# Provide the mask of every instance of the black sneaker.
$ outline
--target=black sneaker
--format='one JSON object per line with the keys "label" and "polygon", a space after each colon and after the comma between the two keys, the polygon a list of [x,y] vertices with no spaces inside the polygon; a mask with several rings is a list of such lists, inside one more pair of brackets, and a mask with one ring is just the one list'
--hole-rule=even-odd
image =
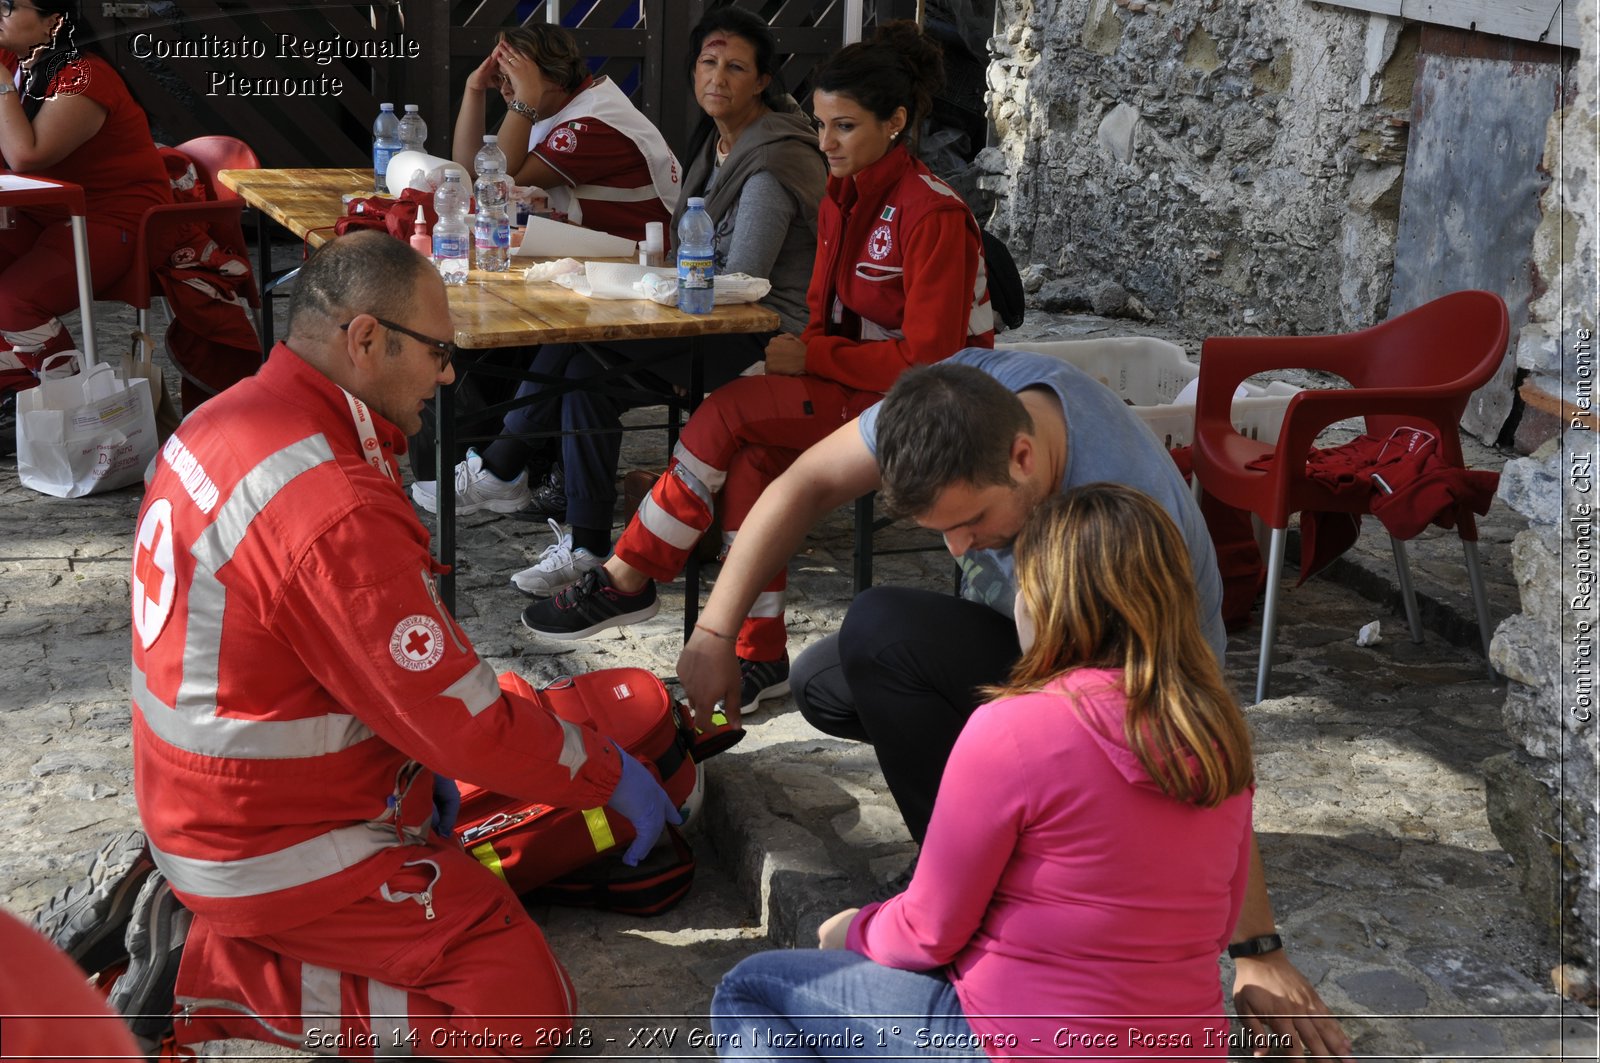
{"label": "black sneaker", "polygon": [[34,926],[92,976],[110,967],[125,957],[124,936],[142,883],[154,869],[144,834],[138,830],[117,834],[102,846],[85,878],[55,894],[34,918]]}
{"label": "black sneaker", "polygon": [[564,521],[568,503],[564,487],[564,472],[562,463],[554,462],[546,475],[532,490],[532,500],[529,510],[530,514]]}
{"label": "black sneaker", "polygon": [[659,607],[654,581],[649,581],[642,590],[634,594],[625,594],[613,587],[603,566],[584,573],[578,582],[564,588],[554,597],[529,605],[522,613],[522,623],[531,631],[558,641],[579,640],[606,629],[643,621],[655,616]]}
{"label": "black sneaker", "polygon": [[130,965],[112,987],[107,998],[109,1004],[127,1020],[136,1037],[157,1043],[172,1029],[175,988],[183,948],[192,920],[192,914],[178,901],[164,875],[154,870],[146,879],[136,900],[125,938]]}
{"label": "black sneaker", "polygon": [[790,666],[788,656],[786,652],[781,659],[770,661],[754,661],[740,658],[741,682],[741,717],[758,711],[762,699],[782,696],[790,692],[789,680]]}

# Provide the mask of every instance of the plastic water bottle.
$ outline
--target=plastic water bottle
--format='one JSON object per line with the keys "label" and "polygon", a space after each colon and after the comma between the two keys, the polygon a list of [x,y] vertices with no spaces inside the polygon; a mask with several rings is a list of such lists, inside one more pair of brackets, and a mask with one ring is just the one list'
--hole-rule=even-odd
{"label": "plastic water bottle", "polygon": [[405,104],[405,115],[399,119],[398,134],[404,150],[426,152],[427,127],[419,112],[419,106],[415,104]]}
{"label": "plastic water bottle", "polygon": [[374,172],[374,189],[376,193],[387,194],[386,175],[390,159],[403,148],[400,133],[400,120],[395,116],[393,103],[381,103],[380,112],[373,125],[373,143],[372,152]]}
{"label": "plastic water bottle", "polygon": [[438,218],[432,233],[433,260],[447,286],[460,286],[466,283],[471,235],[467,222],[468,194],[459,171],[452,167],[445,170],[444,179],[434,196],[434,205]]}
{"label": "plastic water bottle", "polygon": [[705,208],[703,198],[692,197],[688,199],[688,209],[679,223],[677,255],[678,277],[678,308],[685,313],[706,314],[713,310],[715,261],[714,226]]}
{"label": "plastic water bottle", "polygon": [[509,268],[509,251],[511,226],[510,181],[505,172],[506,160],[497,143],[497,135],[489,134],[483,137],[484,144],[474,159],[474,168],[478,175],[475,185],[477,204],[473,233],[478,269],[490,272],[506,272]]}

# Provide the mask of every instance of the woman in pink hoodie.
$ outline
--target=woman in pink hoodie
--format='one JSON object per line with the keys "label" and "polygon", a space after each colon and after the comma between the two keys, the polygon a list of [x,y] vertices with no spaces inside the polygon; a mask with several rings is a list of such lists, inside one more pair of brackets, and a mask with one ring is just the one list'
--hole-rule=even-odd
{"label": "woman in pink hoodie", "polygon": [[1007,684],[966,724],[946,768],[916,872],[907,891],[887,901],[837,913],[819,931],[821,949],[766,952],[743,961],[721,981],[711,1008],[723,1057],[861,1058],[865,1056],[1217,1058],[1231,1049],[1217,965],[1239,912],[1248,869],[1253,771],[1248,730],[1200,628],[1186,547],[1171,519],[1147,495],[1101,482],[1041,502],[1017,540],[1016,622],[1024,652]]}

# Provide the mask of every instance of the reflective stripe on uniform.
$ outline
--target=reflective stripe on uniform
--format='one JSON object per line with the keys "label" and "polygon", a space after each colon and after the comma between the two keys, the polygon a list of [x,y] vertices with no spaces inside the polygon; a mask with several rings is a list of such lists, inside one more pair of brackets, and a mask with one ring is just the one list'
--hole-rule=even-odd
{"label": "reflective stripe on uniform", "polygon": [[563,743],[558,763],[569,769],[570,776],[573,780],[587,762],[588,754],[583,731],[575,724],[562,718],[556,718],[563,731]]}
{"label": "reflective stripe on uniform", "polygon": [[325,755],[347,749],[373,736],[371,729],[351,714],[332,714],[295,720],[254,720],[217,716],[214,711],[205,715],[182,714],[149,691],[145,674],[136,667],[132,671],[132,702],[151,731],[168,744],[196,755],[242,759],[289,759]]}
{"label": "reflective stripe on uniform", "polygon": [[673,456],[679,464],[676,470],[681,473],[680,478],[705,504],[708,510],[712,507],[714,494],[723,489],[727,476],[727,472],[709,465],[694,454],[680,441],[674,448]]}
{"label": "reflective stripe on uniform", "polygon": [[215,714],[222,627],[227,591],[215,575],[231,560],[254,520],[289,481],[334,458],[326,437],[317,434],[290,445],[263,460],[237,483],[212,522],[201,532],[191,548],[196,567],[186,595],[187,623],[182,680],[174,707],[185,717],[209,716]]}
{"label": "reflective stripe on uniform", "polygon": [[300,1012],[307,1032],[317,1028],[323,1020],[335,1019],[342,1015],[340,992],[340,972],[308,963],[301,963]]}
{"label": "reflective stripe on uniform", "polygon": [[642,501],[636,515],[640,525],[657,538],[680,550],[690,550],[698,542],[703,532],[681,521],[655,502],[652,496],[647,495]]}
{"label": "reflective stripe on uniform", "polygon": [[863,342],[886,340],[893,339],[897,340],[904,339],[904,333],[900,330],[886,328],[869,319],[862,318],[860,324],[860,335]]}
{"label": "reflective stripe on uniform", "polygon": [[757,596],[747,614],[750,618],[764,618],[779,617],[783,615],[785,599],[785,591],[764,591]]}
{"label": "reflective stripe on uniform", "polygon": [[653,184],[631,187],[617,187],[588,184],[575,186],[571,191],[575,197],[596,201],[629,203],[656,200],[660,197]]}
{"label": "reflective stripe on uniform", "polygon": [[368,1003],[369,1027],[378,1039],[373,1051],[376,1058],[412,1056],[412,1029],[408,1008],[407,991],[368,978]]}
{"label": "reflective stripe on uniform", "polygon": [[502,692],[495,672],[488,664],[480,659],[475,667],[460,679],[443,690],[439,696],[460,701],[470,716],[475,717],[501,699]]}
{"label": "reflective stripe on uniform", "polygon": [[228,860],[212,860],[174,855],[150,845],[152,858],[175,889],[201,897],[225,899],[247,898],[304,885],[332,876],[386,850],[401,845],[418,844],[433,812],[429,807],[421,823],[414,825],[405,838],[399,837],[393,824],[357,824],[338,828],[271,853]]}
{"label": "reflective stripe on uniform", "polygon": [[994,315],[991,302],[987,297],[987,282],[985,262],[980,254],[974,289],[974,302],[969,318],[968,337],[980,336],[994,329]]}

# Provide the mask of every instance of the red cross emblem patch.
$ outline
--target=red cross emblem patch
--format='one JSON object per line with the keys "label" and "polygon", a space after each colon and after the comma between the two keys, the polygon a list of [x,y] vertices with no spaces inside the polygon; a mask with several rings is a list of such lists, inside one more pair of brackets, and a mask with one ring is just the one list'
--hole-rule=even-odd
{"label": "red cross emblem patch", "polygon": [[425,615],[417,614],[403,619],[395,627],[389,645],[391,656],[397,665],[411,671],[422,671],[431,668],[442,659],[444,652],[444,633],[438,621]]}
{"label": "red cross emblem patch", "polygon": [[172,541],[172,506],[166,498],[156,498],[150,505],[141,521],[136,537],[132,587],[132,621],[143,648],[148,649],[160,634],[171,614],[175,590],[174,559]]}
{"label": "red cross emblem patch", "polygon": [[867,248],[869,256],[876,261],[880,261],[888,256],[892,248],[892,237],[889,225],[883,224],[874,229],[869,237]]}
{"label": "red cross emblem patch", "polygon": [[573,129],[564,126],[553,131],[548,140],[549,147],[553,150],[565,153],[572,153],[576,150],[578,141],[577,134]]}

